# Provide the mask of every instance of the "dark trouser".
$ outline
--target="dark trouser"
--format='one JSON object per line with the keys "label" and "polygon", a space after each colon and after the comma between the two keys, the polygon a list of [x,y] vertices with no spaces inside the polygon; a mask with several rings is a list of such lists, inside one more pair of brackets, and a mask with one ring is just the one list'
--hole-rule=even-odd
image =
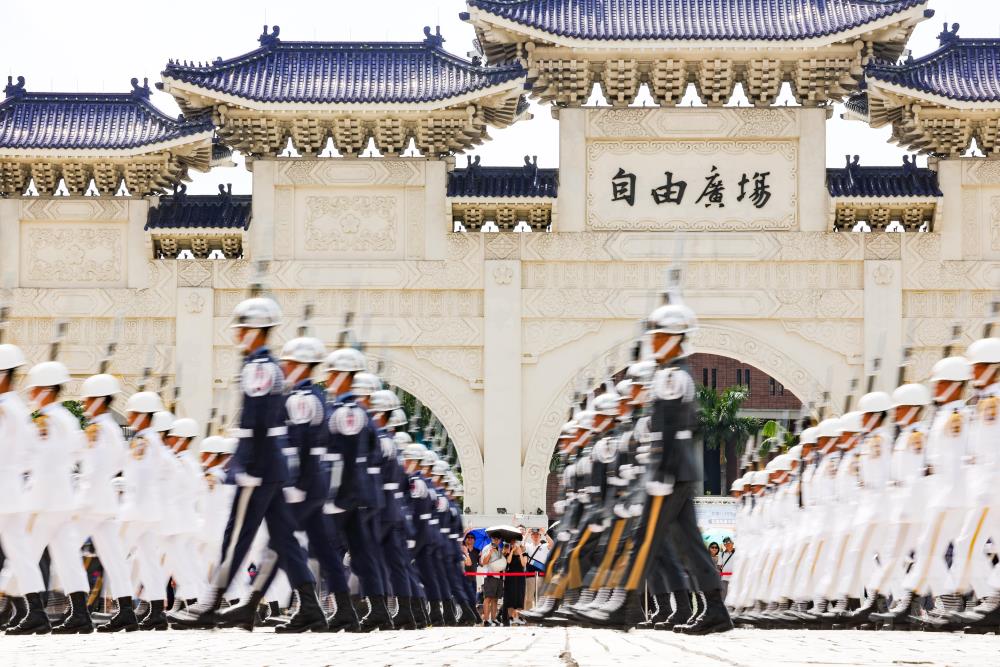
{"label": "dark trouser", "polygon": [[386,592],[379,539],[377,529],[378,509],[360,508],[337,514],[337,527],[346,540],[351,559],[351,568],[360,581],[362,596],[383,596]]}
{"label": "dark trouser", "polygon": [[437,578],[437,583],[441,599],[449,599],[453,597],[452,584],[447,572],[446,564],[448,557],[446,550],[446,545],[439,543],[432,549],[434,571]]}
{"label": "dark trouser", "polygon": [[408,597],[412,595],[408,572],[410,555],[406,543],[403,524],[397,521],[382,523],[382,552],[387,573],[387,580],[391,583],[392,594],[398,597]]}
{"label": "dark trouser", "polygon": [[442,599],[442,594],[439,586],[440,582],[438,573],[435,565],[436,551],[431,544],[424,544],[415,555],[415,564],[425,591],[428,600],[438,600]]}
{"label": "dark trouser", "polygon": [[702,591],[717,590],[721,588],[719,573],[704,544],[696,521],[693,499],[699,483],[692,481],[676,482],[672,493],[667,496],[648,496],[636,535],[636,541],[631,560],[625,589],[637,590],[648,574],[668,540],[676,553],[683,561],[695,589]]}
{"label": "dark trouser", "polygon": [[266,524],[269,535],[269,549],[275,552],[292,588],[315,582],[308,568],[307,555],[294,536],[295,521],[285,501],[281,483],[269,483],[254,487],[239,487],[233,501],[223,540],[221,558],[213,583],[216,588],[226,590],[236,574],[236,570],[243,561],[262,522]]}
{"label": "dark trouser", "polygon": [[349,591],[347,576],[343,564],[343,559],[335,547],[335,537],[331,534],[332,524],[327,521],[323,512],[324,502],[320,501],[307,501],[291,505],[297,524],[297,529],[305,531],[309,541],[309,546],[319,563],[330,593],[345,593]]}
{"label": "dark trouser", "polygon": [[650,594],[656,595],[685,590],[690,590],[690,583],[672,544],[672,540],[663,540],[655,555],[647,577],[647,582]]}
{"label": "dark trouser", "polygon": [[445,568],[450,579],[452,592],[455,597],[471,606],[475,606],[475,598],[468,596],[464,573],[463,559],[460,551],[460,547],[456,541],[449,539],[446,545],[446,551],[444,561]]}

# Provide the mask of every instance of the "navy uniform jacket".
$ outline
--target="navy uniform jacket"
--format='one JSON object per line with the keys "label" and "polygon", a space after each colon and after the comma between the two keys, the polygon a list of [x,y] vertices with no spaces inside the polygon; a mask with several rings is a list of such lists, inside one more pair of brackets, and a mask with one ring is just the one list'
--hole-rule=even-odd
{"label": "navy uniform jacket", "polygon": [[259,479],[263,483],[285,483],[288,477],[287,463],[282,450],[287,431],[284,418],[284,375],[266,347],[260,347],[245,358],[240,380],[243,396],[239,427],[235,433],[240,439],[229,468],[234,479],[240,472]]}
{"label": "navy uniform jacket", "polygon": [[398,461],[395,443],[392,438],[392,433],[385,429],[380,429],[378,433],[382,447],[381,475],[384,503],[382,511],[382,522],[401,523],[404,519],[402,504],[405,482],[401,467]]}
{"label": "navy uniform jacket", "polygon": [[652,449],[660,455],[654,458],[653,481],[670,483],[702,480],[702,472],[696,458],[693,432],[696,422],[695,386],[685,362],[681,361],[670,367],[659,370],[654,376],[653,385],[655,400],[653,405],[650,429],[653,438]]}
{"label": "navy uniform jacket", "polygon": [[371,489],[370,502],[366,505],[373,509],[383,510],[385,506],[384,485],[382,476],[383,452],[379,429],[369,415],[367,426],[362,436],[367,449],[366,459],[363,468],[367,475],[367,486]]}
{"label": "navy uniform jacket", "polygon": [[425,546],[437,544],[436,530],[438,525],[432,524],[435,508],[436,498],[430,484],[419,471],[408,475],[414,527],[415,550],[419,550]]}
{"label": "navy uniform jacket", "polygon": [[307,501],[327,500],[330,482],[329,463],[323,459],[327,453],[328,430],[326,425],[329,417],[323,389],[307,379],[298,383],[287,397],[284,404],[284,413],[288,431],[288,439],[287,446],[296,450],[299,463],[298,475],[293,475],[289,482],[300,490],[305,492]]}
{"label": "navy uniform jacket", "polygon": [[329,438],[329,452],[342,464],[342,473],[333,498],[335,506],[343,510],[351,510],[366,507],[379,507],[382,491],[380,486],[377,490],[373,487],[371,476],[367,472],[367,462],[374,430],[367,412],[356,403],[353,394],[349,392],[337,397],[330,407],[328,420]]}

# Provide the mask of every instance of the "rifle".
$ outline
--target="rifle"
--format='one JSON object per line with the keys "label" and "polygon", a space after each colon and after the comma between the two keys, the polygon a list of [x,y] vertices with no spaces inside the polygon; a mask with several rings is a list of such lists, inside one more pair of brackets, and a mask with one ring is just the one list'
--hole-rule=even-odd
{"label": "rifle", "polygon": [[49,357],[49,361],[57,361],[61,345],[65,338],[68,330],[68,323],[64,320],[60,320],[56,322],[56,330],[52,341],[50,344]]}
{"label": "rifle", "polygon": [[313,304],[307,303],[304,307],[303,316],[301,324],[297,330],[297,337],[304,337],[308,335],[310,322],[312,318],[314,309]]}
{"label": "rifle", "polygon": [[151,344],[147,349],[147,356],[138,387],[138,391],[141,392],[145,391],[152,374],[155,355],[155,349]]}
{"label": "rifle", "polygon": [[[951,356],[953,349],[960,339],[961,333],[961,328],[959,324],[955,323],[952,328],[952,334],[951,338],[944,346],[942,352],[942,360]],[[927,459],[927,445],[923,448],[924,476],[929,476],[932,471]],[[934,404],[934,409],[930,416],[929,424],[931,429],[941,408],[935,399]]]}
{"label": "rifle", "polygon": [[122,318],[119,314],[115,321],[112,339],[108,344],[105,350],[105,353],[99,364],[98,374],[107,374],[112,360],[117,351],[122,325]]}

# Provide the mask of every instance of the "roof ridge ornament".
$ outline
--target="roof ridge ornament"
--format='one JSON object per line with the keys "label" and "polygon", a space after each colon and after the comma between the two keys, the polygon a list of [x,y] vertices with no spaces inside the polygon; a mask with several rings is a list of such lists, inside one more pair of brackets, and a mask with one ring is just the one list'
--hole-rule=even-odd
{"label": "roof ridge ornament", "polygon": [[956,43],[959,39],[958,35],[960,24],[958,23],[953,23],[951,27],[951,31],[949,31],[947,22],[945,21],[943,31],[937,36],[939,40],[939,44],[941,47]]}
{"label": "roof ridge ornament", "polygon": [[440,26],[436,26],[435,34],[432,34],[430,26],[424,26],[424,36],[425,34],[424,44],[433,48],[437,48],[442,47],[445,40],[442,35]]}
{"label": "roof ridge ornament", "polygon": [[135,77],[131,79],[132,90],[131,95],[137,99],[150,100],[151,92],[148,81],[148,78],[144,78],[142,87],[139,84],[139,79]]}
{"label": "roof ridge ornament", "polygon": [[259,36],[258,41],[262,47],[269,47],[276,46],[279,42],[280,26],[274,25],[271,29],[270,34],[268,31],[270,26],[264,25],[262,34]]}
{"label": "roof ridge ornament", "polygon": [[13,76],[8,76],[7,80],[7,84],[4,89],[4,92],[7,99],[22,97],[26,92],[25,87],[25,76],[18,76],[15,84]]}
{"label": "roof ridge ornament", "polygon": [[232,195],[232,183],[222,184],[220,183],[218,186],[218,195],[222,200],[227,201],[231,199]]}

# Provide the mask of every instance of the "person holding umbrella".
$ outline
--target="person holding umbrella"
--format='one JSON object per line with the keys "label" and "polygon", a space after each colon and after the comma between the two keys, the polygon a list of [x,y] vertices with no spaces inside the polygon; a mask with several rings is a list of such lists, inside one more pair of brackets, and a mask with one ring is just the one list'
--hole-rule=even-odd
{"label": "person holding umbrella", "polygon": [[[511,542],[521,539],[520,532],[513,526],[500,526],[488,527],[486,531],[490,538],[490,544],[482,548],[480,559],[480,565],[486,568],[488,572],[495,573],[504,572],[507,568],[507,559],[503,556],[504,546],[504,541]],[[483,587],[483,625],[488,627],[497,626],[498,602],[503,593],[504,586],[501,577],[489,574],[484,578]]]}

